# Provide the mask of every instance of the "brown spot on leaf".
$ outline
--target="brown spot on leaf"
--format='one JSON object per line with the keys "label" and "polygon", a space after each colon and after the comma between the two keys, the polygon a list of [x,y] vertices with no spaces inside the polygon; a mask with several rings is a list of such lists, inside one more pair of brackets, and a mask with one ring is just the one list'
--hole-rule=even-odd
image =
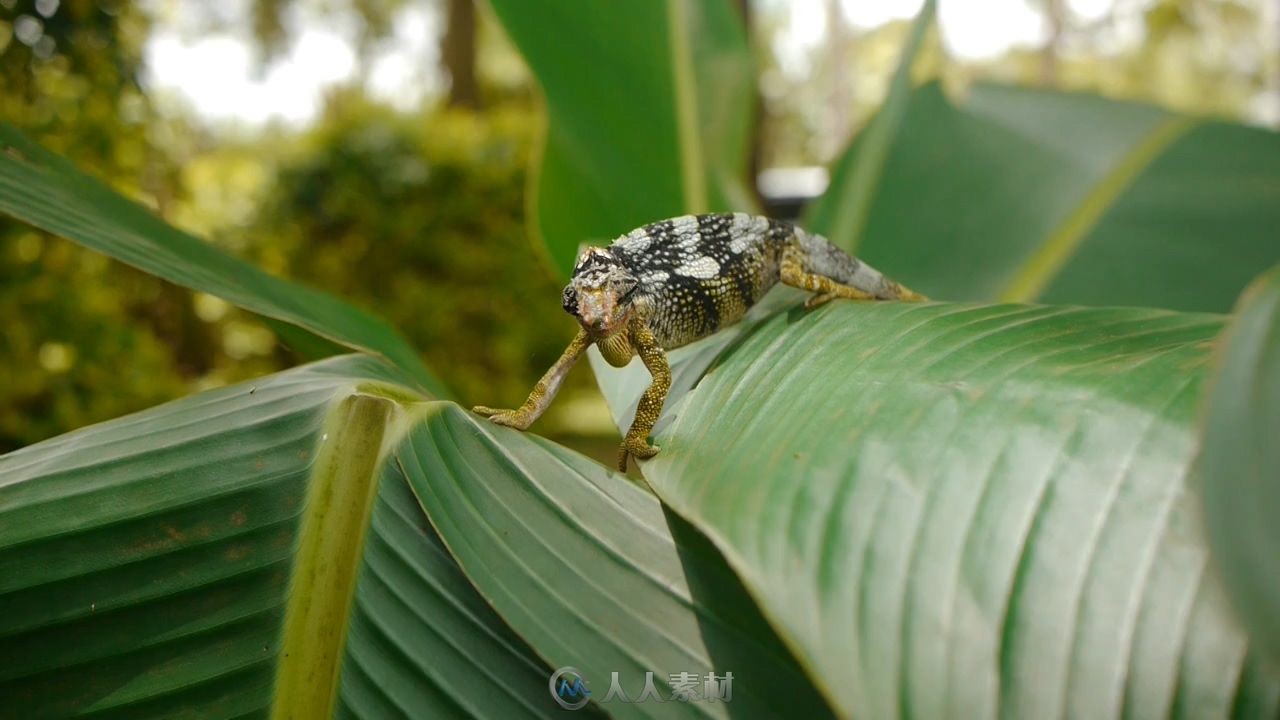
{"label": "brown spot on leaf", "polygon": [[142,538],[131,544],[131,549],[140,554],[148,554],[154,551],[167,548],[173,544],[172,542],[161,538]]}

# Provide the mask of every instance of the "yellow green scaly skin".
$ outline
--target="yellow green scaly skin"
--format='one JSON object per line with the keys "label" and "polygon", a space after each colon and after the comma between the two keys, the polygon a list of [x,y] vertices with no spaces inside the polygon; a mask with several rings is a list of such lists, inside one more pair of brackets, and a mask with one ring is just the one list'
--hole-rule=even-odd
{"label": "yellow green scaly skin", "polygon": [[619,451],[618,467],[625,472],[629,456],[648,459],[659,451],[646,440],[659,416],[672,380],[665,352],[710,335],[737,322],[778,282],[816,293],[805,304],[810,308],[833,299],[921,301],[925,299],[830,244],[825,238],[804,231],[788,223],[742,213],[683,216],[646,225],[619,238],[606,248],[588,248],[581,254],[561,301],[565,310],[579,320],[579,332],[559,360],[547,371],[520,409],[500,410],[480,406],[473,409],[497,423],[525,430],[546,410],[569,370],[591,344],[596,344],[607,363],[622,368],[638,354],[652,377]]}

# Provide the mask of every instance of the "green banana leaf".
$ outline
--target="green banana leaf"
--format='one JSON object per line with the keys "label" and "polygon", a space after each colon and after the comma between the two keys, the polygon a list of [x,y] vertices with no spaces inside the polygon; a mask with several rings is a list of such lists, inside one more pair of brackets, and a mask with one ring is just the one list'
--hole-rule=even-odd
{"label": "green banana leaf", "polygon": [[[714,541],[840,716],[1274,717],[1280,700],[1280,676],[1255,653],[1215,577],[1206,572],[1207,544],[1185,482],[1194,445],[1194,412],[1210,344],[1223,323],[1221,317],[1136,309],[983,305],[832,305],[809,315],[795,305],[799,294],[779,289],[742,324],[672,354],[673,389],[654,439],[663,452],[640,466],[659,497]],[[1278,226],[1277,135],[1082,95],[980,87],[957,105],[933,83],[911,92],[907,78],[932,7],[919,19],[886,105],[888,109],[838,162],[832,186],[811,212],[811,225],[905,283],[934,297],[1155,305],[1224,311],[1247,279],[1280,257],[1271,229]],[[610,213],[615,198],[668,193],[645,174],[552,173],[543,169],[534,203],[572,197],[581,217]],[[544,88],[577,80],[570,68],[601,67],[621,45],[633,53],[644,30],[585,12],[572,19],[574,38],[609,38],[608,49],[590,41],[560,44],[557,64],[530,62]],[[584,157],[607,156],[616,167],[644,167],[670,138],[658,128],[628,126],[625,144],[608,144],[599,134],[573,133]],[[638,363],[613,371],[593,352],[590,360],[621,431],[626,429],[649,375]],[[581,101],[572,127],[609,127],[608,115]],[[601,234],[580,229],[571,238],[543,236],[554,255]],[[685,146],[680,161],[667,163],[666,184],[678,187],[675,167],[706,160]],[[609,75],[609,83],[625,87],[646,77],[629,65]],[[548,138],[564,130],[550,98]],[[649,42],[650,66],[662,62],[661,48]],[[706,209],[686,202],[667,215]],[[515,37],[512,14],[498,13]]]}
{"label": "green banana leaf", "polygon": [[[932,298],[1153,306],[1180,310],[1226,312],[1251,278],[1280,260],[1280,134],[1224,122],[1180,116],[1149,106],[1082,95],[980,84],[958,102],[948,99],[937,84],[929,84],[912,93],[859,236],[844,234],[821,213],[814,215],[816,232],[835,232],[831,239]],[[874,150],[860,137],[848,151],[854,157]],[[843,198],[847,189],[837,175],[827,197]]]}
{"label": "green banana leaf", "polygon": [[[834,303],[809,314],[798,307],[747,328],[698,385],[667,406],[668,424],[654,436],[661,453],[642,464],[645,477],[664,501],[712,539],[841,716],[1038,717],[1060,712],[1082,717],[1273,716],[1280,706],[1280,676],[1254,654],[1214,575],[1205,573],[1208,548],[1185,480],[1194,448],[1195,412],[1211,342],[1222,325],[1221,317],[1154,310],[1005,305]],[[636,397],[647,382],[642,371],[604,376],[616,400]],[[675,357],[677,377],[685,357],[700,358],[695,347]]]}
{"label": "green banana leaf", "polygon": [[[594,685],[598,705],[616,716],[771,717],[795,707],[816,718],[831,712],[714,548],[686,524],[665,515],[656,500],[618,475],[564,448],[486,423],[449,403],[425,400],[407,389],[410,377],[369,356],[344,356],[240,385],[211,391],[0,456],[0,716],[226,717],[271,712],[275,717],[386,716],[548,717],[560,712],[548,687],[553,667],[575,665]],[[694,672],[700,690],[705,673],[735,674],[731,703],[671,701],[673,673]],[[631,700],[636,698],[651,671],[666,703],[601,703],[615,670]],[[460,569],[445,543],[467,564]]]}
{"label": "green banana leaf", "polygon": [[[618,474],[549,441],[488,423],[449,403],[434,403],[395,455],[444,540],[481,593],[553,667],[577,667],[597,702],[606,697],[615,671],[625,696],[635,701],[642,693],[646,672],[654,673],[655,687],[666,702],[600,702],[613,717],[827,717],[831,712],[715,549],[684,521],[665,513],[657,500]],[[706,701],[704,681],[709,673],[732,677],[730,702]],[[695,691],[704,697],[688,702],[670,700],[680,672],[696,679]]]}
{"label": "green banana leaf", "polygon": [[[300,588],[290,577],[308,547],[299,537],[309,516],[303,499],[316,488],[369,488],[380,445],[368,443],[391,425],[364,422],[415,396],[399,388],[411,379],[368,356],[346,356],[236,386],[215,390],[76,432],[0,457],[0,717],[230,717],[267,712],[284,678],[315,669],[317,653],[348,658],[339,702],[364,717],[383,700],[360,683],[361,671],[393,669],[377,683],[398,707],[415,716],[457,707],[533,716],[528,700],[534,687],[545,692],[546,670],[534,654],[489,610],[439,545],[402,478],[382,482],[368,533],[334,537],[349,562],[339,563],[340,551],[323,558],[346,584],[308,596],[315,608],[345,607],[358,573],[350,632],[345,621],[301,641],[305,653],[288,655],[284,619]],[[439,661],[460,647],[467,651],[451,664]],[[369,502],[350,513],[361,521]],[[334,463],[335,446],[350,463]],[[330,703],[332,694],[319,693],[319,704]],[[475,670],[504,670],[501,678]]]}
{"label": "green banana leaf", "polygon": [[1217,350],[1214,375],[1204,417],[1200,452],[1196,465],[1200,493],[1203,497],[1206,523],[1215,563],[1241,613],[1274,662],[1280,664],[1280,528],[1275,519],[1280,516],[1280,418],[1280,268],[1273,268],[1249,287],[1240,300],[1236,315]]}
{"label": "green banana leaf", "polygon": [[364,549],[363,564],[350,617],[335,717],[556,717],[559,709],[548,696],[548,669],[531,648],[503,623],[459,568],[430,525],[397,463],[384,464],[380,490]]}
{"label": "green banana leaf", "polygon": [[[176,284],[215,295],[235,305],[301,329],[291,338],[311,354],[336,344],[381,355],[412,376],[414,384],[439,397],[448,395],[444,387],[426,368],[415,351],[387,322],[328,294],[277,277],[173,227],[144,208],[128,200],[58,156],[27,139],[12,126],[0,122],[0,212],[66,238]],[[319,336],[312,342],[298,342],[304,331]]]}
{"label": "green banana leaf", "polygon": [[533,217],[554,269],[567,277],[581,243],[604,244],[634,227],[682,213],[749,208],[756,202],[744,183],[755,82],[746,36],[731,0],[613,0],[605,4],[570,0],[493,0],[490,5],[543,88],[548,122],[538,169],[531,176]]}

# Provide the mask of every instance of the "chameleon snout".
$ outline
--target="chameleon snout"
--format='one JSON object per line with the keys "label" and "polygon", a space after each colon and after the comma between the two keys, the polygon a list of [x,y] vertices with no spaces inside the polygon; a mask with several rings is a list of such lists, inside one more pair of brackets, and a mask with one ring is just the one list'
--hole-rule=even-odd
{"label": "chameleon snout", "polygon": [[613,293],[602,291],[580,292],[578,300],[578,317],[584,329],[596,336],[606,336],[621,328],[625,323],[625,318],[619,317],[617,300]]}

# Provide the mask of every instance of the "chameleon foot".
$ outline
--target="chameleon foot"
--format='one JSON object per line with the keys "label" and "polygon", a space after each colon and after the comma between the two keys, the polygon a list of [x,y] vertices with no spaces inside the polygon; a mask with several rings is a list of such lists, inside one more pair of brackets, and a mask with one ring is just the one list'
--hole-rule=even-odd
{"label": "chameleon foot", "polygon": [[653,457],[659,452],[660,448],[648,444],[643,437],[627,437],[620,446],[618,458],[618,468],[623,472],[627,472],[628,456],[633,456],[639,459],[647,459]]}
{"label": "chameleon foot", "polygon": [[804,304],[805,310],[811,310],[827,303],[837,297],[834,293],[827,292],[813,295],[808,298]]}
{"label": "chameleon foot", "polygon": [[534,418],[520,410],[512,410],[496,409],[483,406],[475,406],[472,411],[489,419],[493,423],[510,427],[521,430],[526,430],[532,423]]}

